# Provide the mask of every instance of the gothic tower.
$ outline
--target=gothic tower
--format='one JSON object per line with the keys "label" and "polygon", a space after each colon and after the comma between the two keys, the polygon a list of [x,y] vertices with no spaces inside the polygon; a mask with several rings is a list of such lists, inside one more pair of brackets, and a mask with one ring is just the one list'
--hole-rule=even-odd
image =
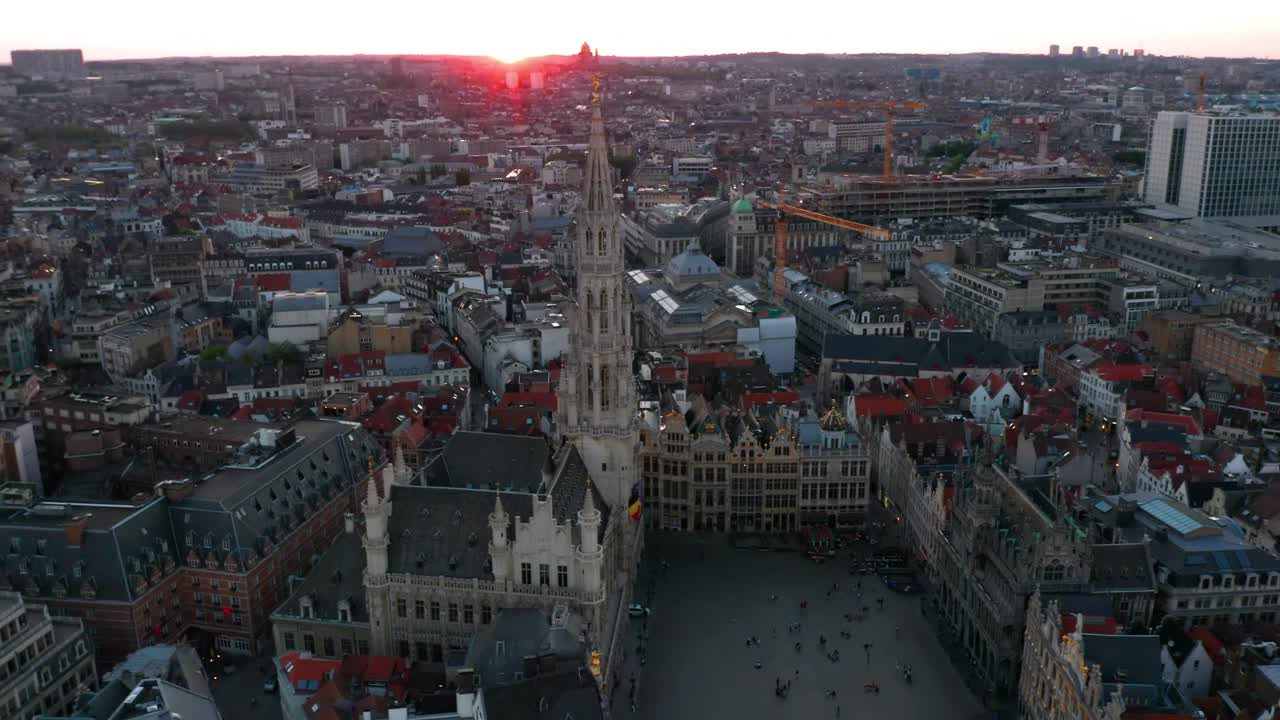
{"label": "gothic tower", "polygon": [[560,385],[559,432],[579,450],[592,480],[610,506],[624,514],[632,487],[638,478],[637,455],[639,439],[636,422],[637,402],[632,369],[633,347],[631,298],[624,286],[623,242],[619,228],[620,215],[613,196],[610,166],[602,112],[598,77],[593,80],[589,149],[584,183],[577,213],[577,234],[574,247],[577,279],[570,343]]}
{"label": "gothic tower", "polygon": [[390,465],[384,465],[381,476],[383,495],[379,497],[379,475],[373,471],[371,459],[366,498],[362,504],[366,533],[362,543],[366,553],[366,566],[363,578],[369,615],[373,624],[371,628],[371,646],[374,654],[389,654],[391,650],[391,638],[388,569],[389,525],[391,514],[391,492],[394,470]]}

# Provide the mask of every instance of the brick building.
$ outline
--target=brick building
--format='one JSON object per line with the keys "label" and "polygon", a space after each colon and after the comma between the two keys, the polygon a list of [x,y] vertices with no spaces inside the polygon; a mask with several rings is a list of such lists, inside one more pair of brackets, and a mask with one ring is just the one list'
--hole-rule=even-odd
{"label": "brick building", "polygon": [[1228,320],[1201,323],[1195,329],[1191,353],[1191,361],[1198,368],[1222,373],[1233,381],[1253,385],[1261,385],[1263,376],[1280,375],[1280,340],[1264,333]]}
{"label": "brick building", "polygon": [[1167,363],[1176,363],[1191,359],[1193,339],[1196,326],[1205,321],[1207,318],[1177,310],[1168,310],[1153,314],[1147,320],[1145,327],[1151,347],[1159,361]]}
{"label": "brick building", "polygon": [[200,648],[254,654],[269,635],[268,614],[289,594],[288,577],[304,575],[341,529],[343,514],[354,510],[368,476],[384,463],[384,453],[366,433],[352,423],[313,420],[300,422],[288,429],[264,426],[219,469],[202,477],[157,482],[156,493],[132,502],[21,502],[0,506],[0,535],[8,538],[9,550],[0,579],[0,590],[12,589],[48,605],[57,614],[83,618],[94,639],[99,661],[108,664],[147,644],[185,640]]}

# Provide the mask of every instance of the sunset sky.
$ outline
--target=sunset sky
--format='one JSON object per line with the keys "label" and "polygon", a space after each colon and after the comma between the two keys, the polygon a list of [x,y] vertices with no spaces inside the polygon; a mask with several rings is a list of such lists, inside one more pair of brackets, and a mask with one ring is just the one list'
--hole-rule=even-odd
{"label": "sunset sky", "polygon": [[767,3],[751,0],[735,3],[656,0],[641,2],[490,0],[480,3],[393,0],[379,3],[294,2],[235,0],[192,4],[161,0],[22,2],[7,2],[0,25],[0,62],[7,62],[10,49],[82,47],[87,60],[158,57],[314,54],[440,54],[487,55],[506,60],[545,54],[572,54],[585,39],[607,55],[685,55],[759,51],[852,53],[869,52],[955,53],[981,51],[1044,53],[1052,42],[1068,53],[1072,45],[1145,49],[1151,54],[1280,57],[1280,4],[1272,0],[1222,0],[1211,5],[1187,0],[1164,0],[1160,3],[1083,0],[1068,2],[916,0],[910,3],[866,2]]}

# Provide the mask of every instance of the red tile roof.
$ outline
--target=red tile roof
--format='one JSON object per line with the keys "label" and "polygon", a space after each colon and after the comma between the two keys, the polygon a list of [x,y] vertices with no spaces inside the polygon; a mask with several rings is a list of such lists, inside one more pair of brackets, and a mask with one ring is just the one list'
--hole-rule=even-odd
{"label": "red tile roof", "polygon": [[1206,651],[1213,661],[1215,665],[1223,665],[1226,661],[1226,655],[1223,643],[1214,635],[1210,629],[1204,626],[1197,626],[1190,630],[1189,635],[1192,639],[1197,640],[1202,644]]}
{"label": "red tile roof", "polygon": [[255,276],[255,284],[258,290],[266,292],[286,292],[290,290],[291,286],[291,275],[288,273],[266,273]]}
{"label": "red tile roof", "polygon": [[[1081,632],[1091,634],[1121,634],[1122,626],[1114,617],[1104,617],[1083,615],[1084,624]],[[1062,630],[1064,634],[1075,632],[1077,621],[1077,614],[1063,614],[1061,618]]]}
{"label": "red tile roof", "polygon": [[874,418],[895,417],[901,417],[907,415],[907,404],[904,398],[885,395],[864,394],[856,396],[854,400],[856,417],[870,417]]}
{"label": "red tile roof", "polygon": [[311,658],[303,658],[302,653],[295,651],[281,655],[280,662],[291,684],[297,691],[309,694],[319,690],[321,685],[339,669],[341,665],[340,661]]}

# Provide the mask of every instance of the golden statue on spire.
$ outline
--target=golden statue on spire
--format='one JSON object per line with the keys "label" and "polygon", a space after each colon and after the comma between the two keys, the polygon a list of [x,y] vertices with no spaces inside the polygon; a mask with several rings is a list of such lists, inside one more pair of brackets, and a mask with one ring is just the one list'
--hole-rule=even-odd
{"label": "golden statue on spire", "polygon": [[594,74],[592,77],[592,90],[591,103],[594,105],[599,105],[601,101],[600,90],[600,78],[598,74]]}

